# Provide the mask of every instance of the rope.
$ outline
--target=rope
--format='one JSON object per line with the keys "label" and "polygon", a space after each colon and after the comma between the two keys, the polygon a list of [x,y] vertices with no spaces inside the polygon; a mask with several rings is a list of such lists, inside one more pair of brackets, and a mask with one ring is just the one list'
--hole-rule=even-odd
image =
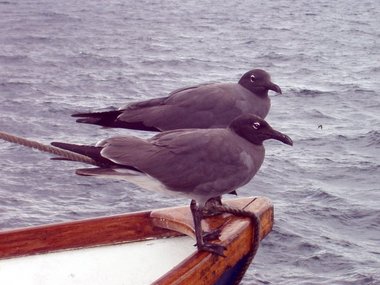
{"label": "rope", "polygon": [[19,137],[3,132],[0,132],[0,139],[13,143],[17,144],[36,149],[40,151],[50,153],[74,161],[82,162],[87,164],[98,165],[98,163],[90,157],[59,148],[53,146],[47,145],[34,141]]}
{"label": "rope", "polygon": [[219,212],[223,212],[232,214],[236,216],[249,217],[252,222],[253,231],[254,231],[252,238],[252,248],[247,257],[247,261],[244,266],[239,275],[235,281],[234,285],[239,284],[243,278],[246,271],[252,262],[254,257],[256,254],[259,247],[260,241],[260,217],[253,212],[243,210],[247,207],[253,202],[257,198],[255,198],[242,209],[235,208],[224,205],[215,205],[215,204],[210,207],[211,209]]}
{"label": "rope", "polygon": [[[87,164],[98,165],[98,163],[90,157],[59,148],[23,138],[12,135],[4,132],[0,132],[0,139],[13,143],[36,149],[40,151],[50,153],[74,161],[82,162]],[[260,239],[260,220],[258,216],[254,213],[249,211],[244,210],[248,205],[252,203],[255,199],[254,198],[251,202],[242,209],[239,209],[223,205],[212,205],[209,209],[220,212],[230,213],[236,216],[248,217],[251,219],[254,233],[252,237],[252,248],[249,253],[247,261],[239,277],[236,279],[235,284],[239,284],[257,252],[259,247]]]}

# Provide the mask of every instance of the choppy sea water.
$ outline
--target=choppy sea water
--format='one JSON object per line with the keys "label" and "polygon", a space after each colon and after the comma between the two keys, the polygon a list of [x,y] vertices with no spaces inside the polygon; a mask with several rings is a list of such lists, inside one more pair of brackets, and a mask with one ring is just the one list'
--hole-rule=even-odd
{"label": "choppy sea water", "polygon": [[[277,142],[266,142],[266,159],[258,175],[238,192],[241,196],[266,195],[275,204],[275,226],[270,235],[266,238],[242,284],[380,284],[380,166],[380,100],[379,96],[380,60],[380,5],[378,1],[323,1],[247,1],[223,3],[219,1],[93,1],[19,0],[0,1],[0,130],[46,143],[56,140],[78,143],[94,143],[103,138],[117,134],[135,134],[148,137],[149,133],[102,129],[94,126],[75,124],[70,114],[74,112],[121,105],[132,101],[162,96],[177,88],[212,81],[236,82],[245,71],[260,67],[271,73],[273,81],[281,86],[284,96],[271,95],[272,108],[267,119],[271,125],[292,137],[295,143],[292,148]],[[85,218],[188,203],[181,199],[175,199],[144,191],[124,182],[74,176],[75,163],[51,161],[49,155],[0,141],[0,229],[5,229]]]}

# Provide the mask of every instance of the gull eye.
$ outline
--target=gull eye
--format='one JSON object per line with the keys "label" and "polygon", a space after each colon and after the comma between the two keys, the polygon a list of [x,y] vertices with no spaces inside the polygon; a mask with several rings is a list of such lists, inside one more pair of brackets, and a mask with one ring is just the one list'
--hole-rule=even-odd
{"label": "gull eye", "polygon": [[256,130],[260,128],[261,124],[260,126],[260,123],[256,122],[254,123],[253,123],[252,127]]}
{"label": "gull eye", "polygon": [[256,80],[255,74],[254,76],[253,73],[250,77],[250,81],[253,82]]}

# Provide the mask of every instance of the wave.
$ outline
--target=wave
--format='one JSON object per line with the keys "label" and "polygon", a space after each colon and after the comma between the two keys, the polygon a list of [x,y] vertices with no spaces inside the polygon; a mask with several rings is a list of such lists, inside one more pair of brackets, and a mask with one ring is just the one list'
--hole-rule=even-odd
{"label": "wave", "polygon": [[313,201],[317,201],[325,203],[333,203],[338,204],[342,204],[346,201],[343,198],[333,194],[326,191],[321,188],[317,188],[312,191],[312,192],[307,194],[307,198],[306,199],[311,202]]}
{"label": "wave", "polygon": [[[32,83],[28,82],[24,82],[18,80],[14,81],[0,82],[0,91],[6,93],[4,92],[11,93],[15,93],[26,90],[26,89],[30,89],[32,85]],[[12,101],[18,101],[13,98],[9,99]],[[4,97],[4,93],[2,96]]]}
{"label": "wave", "polygon": [[372,146],[374,145],[380,147],[380,131],[373,130],[369,132],[364,136],[364,138],[367,142],[367,146]]}
{"label": "wave", "polygon": [[289,59],[289,57],[287,55],[279,53],[272,51],[270,52],[269,52],[260,56],[258,56],[254,59],[258,60],[271,61],[277,62],[280,61],[288,61]]}
{"label": "wave", "polygon": [[37,14],[45,18],[45,21],[49,22],[50,21],[56,23],[65,23],[80,22],[82,21],[80,17],[74,17],[67,14],[50,11],[43,11]]}
{"label": "wave", "polygon": [[29,56],[25,55],[0,55],[0,64],[29,64],[33,63]]}
{"label": "wave", "polygon": [[315,89],[301,88],[290,88],[290,90],[289,91],[293,93],[296,96],[308,97],[312,97],[329,96],[334,95],[334,92]]}
{"label": "wave", "polygon": [[67,59],[70,65],[77,66],[79,66],[83,68],[94,67],[124,67],[129,65],[123,61],[120,56],[109,56],[101,55],[90,53],[83,53],[83,52],[76,56],[68,57]]}
{"label": "wave", "polygon": [[351,145],[355,145],[359,147],[369,147],[373,146],[380,147],[380,131],[375,130],[371,130],[371,131],[365,133],[353,135],[345,135],[339,134],[335,136],[335,140],[333,137],[332,140],[336,142],[339,141],[343,141],[350,144]]}

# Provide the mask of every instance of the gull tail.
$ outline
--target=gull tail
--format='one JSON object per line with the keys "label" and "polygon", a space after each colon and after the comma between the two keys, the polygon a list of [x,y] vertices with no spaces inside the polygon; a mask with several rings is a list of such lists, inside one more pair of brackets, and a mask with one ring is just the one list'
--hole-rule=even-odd
{"label": "gull tail", "polygon": [[[67,143],[57,142],[52,142],[51,145],[58,148],[70,151],[71,152],[79,154],[83,156],[88,157],[95,161],[97,166],[102,168],[93,168],[94,170],[99,169],[103,169],[104,171],[108,171],[112,172],[112,169],[115,168],[134,171],[135,172],[141,172],[141,171],[132,166],[126,165],[122,165],[115,163],[101,155],[101,151],[103,147],[92,146],[84,145],[80,145]],[[58,160],[71,160],[65,157],[64,158],[59,157],[54,159]],[[85,174],[77,173],[79,175],[83,175]]]}
{"label": "gull tail", "polygon": [[160,132],[160,129],[153,126],[149,126],[140,121],[129,122],[118,118],[124,112],[128,112],[128,110],[115,110],[111,111],[102,112],[86,113],[81,113],[73,114],[72,117],[82,117],[75,122],[81,123],[98,125],[102,126],[106,128],[121,128],[137,130],[149,131]]}
{"label": "gull tail", "polygon": [[93,124],[102,126],[107,127],[116,127],[115,125],[117,121],[118,116],[122,113],[122,111],[116,110],[113,110],[109,111],[101,112],[79,113],[73,114],[72,117],[80,117],[80,119],[77,119],[76,122],[80,123]]}
{"label": "gull tail", "polygon": [[[109,166],[113,164],[115,164],[109,160],[102,157],[100,153],[102,149],[102,147],[91,146],[83,145],[72,144],[59,142],[53,142],[50,144],[55,147],[86,156],[91,158],[98,163],[97,164],[97,165],[102,166]],[[60,158],[53,158],[56,160],[71,160],[71,159],[59,157]]]}

